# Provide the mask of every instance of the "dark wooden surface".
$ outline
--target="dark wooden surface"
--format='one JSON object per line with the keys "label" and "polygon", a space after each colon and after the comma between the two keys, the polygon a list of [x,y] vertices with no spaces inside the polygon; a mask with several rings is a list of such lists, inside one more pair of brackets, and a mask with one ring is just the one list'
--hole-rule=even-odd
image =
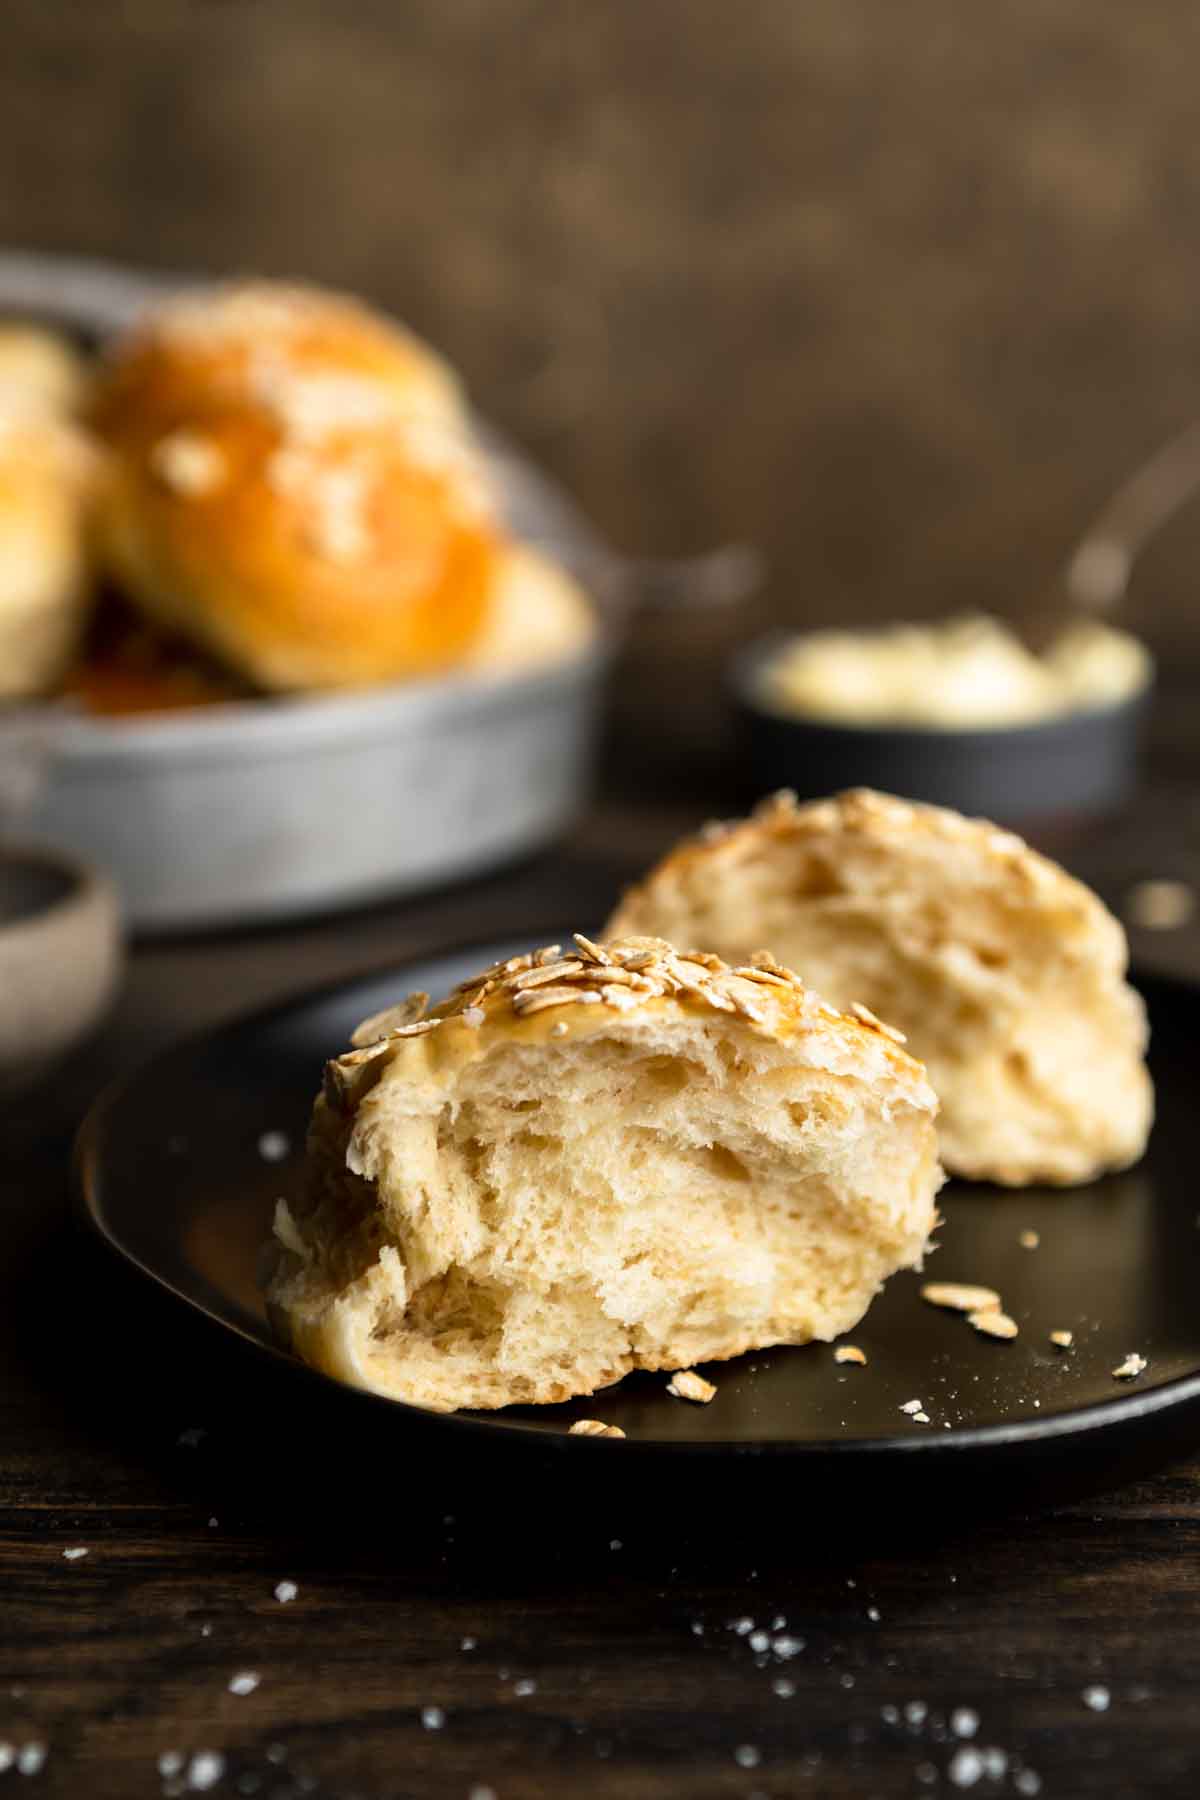
{"label": "dark wooden surface", "polygon": [[[47,1747],[30,1793],[115,1800],[175,1791],[156,1765],[162,1753],[219,1752],[222,1795],[531,1800],[536,1796],[896,1798],[958,1791],[962,1748],[1002,1752],[973,1793],[1122,1797],[1192,1796],[1200,1785],[1200,1461],[1063,1512],[980,1522],[931,1507],[922,1519],[893,1517],[884,1488],[845,1535],[812,1524],[811,1498],[790,1475],[769,1486],[625,1485],[584,1493],[532,1462],[465,1463],[434,1435],[364,1431],[357,1409],[311,1393],[185,1317],[86,1238],[67,1215],[70,1131],[95,1085],[174,1037],[275,995],[462,937],[602,914],[620,882],[703,809],[690,803],[638,808],[615,794],[553,855],[464,892],[290,930],[140,947],[110,1026],[55,1084],[2,1117],[3,1260],[0,1271],[0,1742]],[[1194,871],[1188,765],[1159,756],[1156,784],[1121,829],[1075,844],[1115,895],[1131,874]],[[770,1630],[778,1618],[806,1646],[786,1662],[761,1657],[734,1620]],[[1158,957],[1200,971],[1194,932]],[[973,1740],[953,1735],[957,1708],[980,1716]],[[228,1691],[243,1670],[261,1677],[250,1694]],[[274,1598],[281,1579],[297,1583],[294,1602]],[[1088,1706],[1088,1689],[1106,1690],[1107,1711]]]}

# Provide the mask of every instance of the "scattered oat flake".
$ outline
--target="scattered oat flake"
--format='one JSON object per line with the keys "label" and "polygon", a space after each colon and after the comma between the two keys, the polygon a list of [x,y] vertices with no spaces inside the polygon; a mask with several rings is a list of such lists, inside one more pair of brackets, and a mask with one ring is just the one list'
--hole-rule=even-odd
{"label": "scattered oat flake", "polygon": [[213,1788],[222,1778],[225,1768],[225,1759],[221,1753],[209,1750],[195,1752],[191,1758],[187,1772],[188,1786],[194,1790],[203,1791]]}
{"label": "scattered oat flake", "polygon": [[1142,1374],[1148,1365],[1147,1358],[1137,1353],[1129,1353],[1123,1362],[1111,1371],[1114,1378],[1124,1380],[1134,1379]]}
{"label": "scattered oat flake", "polygon": [[923,1404],[920,1399],[914,1399],[903,1403],[899,1406],[898,1410],[911,1416],[921,1412]]}
{"label": "scattered oat flake", "polygon": [[933,1305],[966,1313],[999,1309],[1002,1299],[997,1292],[987,1287],[969,1284],[945,1282],[925,1283],[920,1290],[921,1298]]}
{"label": "scattered oat flake", "polygon": [[1040,1235],[1035,1229],[1027,1228],[1019,1233],[1018,1241],[1021,1247],[1027,1250],[1036,1250],[1040,1244]]}
{"label": "scattered oat flake", "polygon": [[274,1587],[274,1596],[279,1603],[284,1604],[294,1601],[297,1597],[299,1592],[297,1584],[290,1580],[282,1580]]}
{"label": "scattered oat flake", "polygon": [[1014,1320],[997,1308],[989,1308],[968,1313],[968,1322],[975,1330],[984,1335],[1001,1340],[1012,1340],[1019,1334],[1019,1328]]}
{"label": "scattered oat flake", "polygon": [[624,1439],[626,1434],[621,1428],[594,1419],[583,1419],[575,1422],[570,1426],[568,1435],[573,1435]]}
{"label": "scattered oat flake", "polygon": [[868,1360],[864,1352],[858,1347],[851,1344],[837,1346],[834,1351],[834,1361],[840,1364],[853,1364],[861,1366],[866,1366]]}
{"label": "scattered oat flake", "polygon": [[1091,1685],[1083,1690],[1082,1697],[1084,1704],[1094,1711],[1101,1712],[1108,1710],[1111,1697],[1109,1689],[1101,1685]]}
{"label": "scattered oat flake", "polygon": [[1070,1348],[1073,1343],[1073,1332],[1066,1329],[1059,1329],[1050,1332],[1049,1341],[1060,1349]]}
{"label": "scattered oat flake", "polygon": [[46,1746],[39,1742],[27,1742],[19,1751],[16,1758],[16,1768],[21,1775],[30,1776],[39,1773],[45,1764],[47,1753]]}
{"label": "scattered oat flake", "polygon": [[714,1398],[717,1391],[716,1386],[692,1370],[682,1370],[675,1373],[667,1384],[667,1392],[675,1397],[706,1405]]}
{"label": "scattered oat flake", "polygon": [[241,1671],[232,1676],[228,1684],[228,1692],[238,1696],[244,1696],[250,1694],[260,1685],[261,1679],[260,1675],[252,1671]]}
{"label": "scattered oat flake", "polygon": [[72,1562],[78,1561],[88,1556],[89,1552],[88,1547],[77,1546],[66,1548],[62,1551],[62,1558],[67,1561]]}

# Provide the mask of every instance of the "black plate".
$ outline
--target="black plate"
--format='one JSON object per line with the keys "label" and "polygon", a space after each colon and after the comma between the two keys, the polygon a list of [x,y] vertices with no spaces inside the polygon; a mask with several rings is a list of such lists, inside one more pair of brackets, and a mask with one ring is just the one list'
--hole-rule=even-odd
{"label": "black plate", "polygon": [[[1074,1190],[1009,1191],[955,1184],[943,1191],[944,1228],[926,1276],[998,1287],[1021,1335],[1009,1344],[980,1338],[959,1316],[923,1304],[915,1274],[894,1277],[851,1338],[868,1356],[868,1367],[836,1365],[829,1345],[775,1350],[708,1367],[720,1391],[707,1408],[672,1400],[661,1375],[637,1375],[596,1397],[564,1406],[439,1416],[343,1389],[366,1423],[396,1432],[420,1421],[441,1433],[464,1434],[591,1459],[621,1457],[787,1460],[828,1499],[851,1490],[879,1499],[871,1474],[885,1483],[888,1502],[915,1478],[999,1501],[1056,1497],[1115,1482],[1200,1444],[1200,1243],[1195,1180],[1195,991],[1183,985],[1148,983],[1160,1112],[1149,1156],[1136,1170]],[[413,987],[440,993],[485,961],[527,946],[505,942],[447,954],[301,998],[185,1044],[163,1056],[97,1105],[82,1130],[79,1161],[82,1202],[89,1221],[118,1252],[176,1296],[310,1381],[334,1385],[304,1369],[273,1343],[256,1286],[255,1267],[275,1199],[300,1183],[305,1122],[324,1058],[344,1046],[355,1023]],[[571,1420],[587,1416],[621,1424],[627,1444],[566,1436]],[[1117,1383],[1110,1372],[1131,1351],[1149,1358],[1137,1382]],[[1053,1349],[1048,1333],[1064,1327],[1075,1334],[1070,1352]],[[919,1424],[900,1409],[918,1398],[932,1422]],[[1039,1247],[1023,1248],[1020,1233],[1037,1231]]]}

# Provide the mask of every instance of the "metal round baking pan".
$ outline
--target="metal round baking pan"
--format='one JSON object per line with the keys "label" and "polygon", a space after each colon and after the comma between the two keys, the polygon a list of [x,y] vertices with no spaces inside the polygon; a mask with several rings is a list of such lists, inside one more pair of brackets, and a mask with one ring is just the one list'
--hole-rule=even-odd
{"label": "metal round baking pan", "polygon": [[[79,1137],[79,1196],[86,1221],[124,1259],[180,1304],[272,1361],[280,1375],[308,1385],[313,1404],[372,1434],[372,1460],[404,1459],[425,1433],[434,1465],[458,1444],[475,1458],[541,1453],[596,1480],[630,1481],[628,1458],[664,1474],[681,1465],[686,1481],[723,1464],[788,1466],[805,1520],[852,1505],[947,1509],[996,1502],[1039,1505],[1120,1482],[1194,1449],[1200,1438],[1200,1241],[1190,1169],[1194,1111],[1196,988],[1173,982],[1146,983],[1159,1114],[1147,1156],[1137,1168],[1074,1188],[1010,1190],[952,1182],[939,1199],[945,1219],[928,1271],[941,1279],[984,1282],[999,1289],[1021,1332],[1013,1343],[978,1336],[961,1317],[923,1303],[917,1274],[893,1276],[853,1334],[867,1367],[842,1367],[825,1344],[760,1352],[705,1367],[719,1391],[710,1406],[690,1407],[669,1397],[663,1375],[633,1375],[592,1397],[559,1405],[440,1415],[343,1387],[299,1363],[273,1339],[255,1272],[276,1199],[302,1182],[306,1124],[324,1060],[344,1045],[358,1020],[417,987],[439,994],[487,962],[546,940],[538,935],[445,952],[306,994],[172,1048],[96,1104]],[[624,1443],[569,1436],[569,1424],[585,1415],[621,1426]],[[1112,1374],[1132,1351],[1148,1359],[1143,1375],[1129,1383]],[[1070,1350],[1054,1347],[1051,1331],[1073,1332]]]}
{"label": "metal round baking pan", "polygon": [[805,718],[774,708],[763,697],[763,673],[792,635],[774,632],[746,647],[731,671],[731,690],[759,789],[787,786],[806,799],[861,785],[1013,824],[1092,816],[1113,810],[1129,798],[1135,783],[1138,745],[1151,691],[1148,685],[1119,703],[1027,725],[976,729],[852,725]]}
{"label": "metal round baking pan", "polygon": [[[482,871],[532,850],[560,833],[583,803],[604,678],[629,607],[643,599],[718,601],[733,598],[755,579],[752,561],[735,549],[672,565],[628,561],[603,544],[565,494],[491,426],[478,421],[479,438],[506,517],[516,534],[539,544],[569,567],[595,601],[600,624],[596,640],[582,655],[547,669],[511,677],[451,676],[348,695],[258,700],[176,714],[117,719],[63,716],[33,810],[21,823],[24,835],[97,861],[114,876],[130,923],[141,929],[194,929],[276,919],[405,893]],[[128,325],[145,303],[197,280],[36,253],[0,252],[0,310],[57,324],[95,342]]]}

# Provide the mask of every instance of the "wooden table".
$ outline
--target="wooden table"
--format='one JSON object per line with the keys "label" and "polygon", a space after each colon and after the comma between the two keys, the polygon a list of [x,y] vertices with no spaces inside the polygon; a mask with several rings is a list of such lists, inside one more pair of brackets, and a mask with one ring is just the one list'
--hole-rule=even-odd
{"label": "wooden table", "polygon": [[[224,1795],[529,1800],[531,1796],[714,1797],[985,1795],[1184,1797],[1200,1792],[1200,1462],[1066,1512],[981,1525],[940,1515],[897,1521],[880,1491],[874,1524],[845,1540],[810,1527],[802,1485],[763,1497],[724,1492],[574,1494],[523,1465],[465,1466],[430,1437],[367,1438],[344,1414],[180,1314],[85,1238],[67,1217],[70,1132],[95,1085],[178,1035],[268,997],[454,939],[602,915],[619,883],[701,810],[607,807],[555,855],[469,890],[336,922],[139,948],[118,1010],[101,1040],[51,1087],[4,1118],[2,1189],[7,1249],[0,1275],[1,1740],[37,1772],[0,1774],[5,1791],[111,1800],[204,1790]],[[1190,772],[1170,768],[1126,832],[1079,848],[1113,890],[1131,873],[1181,873]],[[1200,944],[1184,933],[1175,953],[1200,971]]]}

